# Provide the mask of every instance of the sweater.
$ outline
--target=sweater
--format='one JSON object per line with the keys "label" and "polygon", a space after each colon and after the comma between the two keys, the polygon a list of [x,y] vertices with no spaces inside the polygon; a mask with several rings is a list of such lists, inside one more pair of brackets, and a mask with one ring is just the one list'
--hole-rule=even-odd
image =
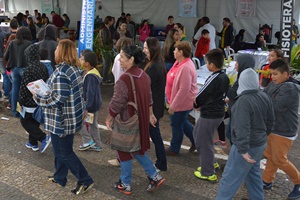
{"label": "sweater", "polygon": [[[168,101],[170,105],[170,106],[175,112],[191,110],[193,107],[193,103],[197,93],[198,93],[197,80],[197,75],[194,63],[193,62],[190,58],[187,58],[180,63],[179,64],[177,60],[169,72],[168,71],[167,77],[166,92]],[[173,76],[173,70],[178,70],[174,78]],[[173,79],[173,86],[167,83]]]}
{"label": "sweater", "polygon": [[[135,65],[126,71],[126,73],[130,73],[133,77],[135,85],[138,109],[139,126],[140,132],[141,150],[135,153],[142,155],[150,149],[150,140],[149,125],[150,117],[149,108],[152,104],[152,100],[150,84],[150,79],[148,75],[144,71],[140,69]],[[110,103],[109,104],[109,113],[114,119],[118,113],[123,121],[127,120],[135,113],[135,109],[131,106],[126,106],[128,101],[134,102],[134,98],[132,89],[132,85],[130,77],[124,73],[116,83],[114,89],[114,93]],[[127,152],[117,151],[120,161],[125,161],[130,160],[133,158],[132,154]]]}

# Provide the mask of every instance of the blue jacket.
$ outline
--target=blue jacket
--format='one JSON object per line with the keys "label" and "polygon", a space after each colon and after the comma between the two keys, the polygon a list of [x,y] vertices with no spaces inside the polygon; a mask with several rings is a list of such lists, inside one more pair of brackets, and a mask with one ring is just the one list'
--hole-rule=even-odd
{"label": "blue jacket", "polygon": [[97,69],[93,68],[92,70],[88,71],[84,78],[83,88],[84,94],[83,92],[84,99],[86,102],[86,110],[91,113],[97,112],[100,108],[102,104],[102,100],[101,89],[100,84],[101,86],[102,79]]}

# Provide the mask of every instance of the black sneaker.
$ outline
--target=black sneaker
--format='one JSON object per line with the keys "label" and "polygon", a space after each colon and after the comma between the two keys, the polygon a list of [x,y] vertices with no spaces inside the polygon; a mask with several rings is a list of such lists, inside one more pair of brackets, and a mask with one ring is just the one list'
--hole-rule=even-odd
{"label": "black sneaker", "polygon": [[294,199],[298,199],[300,196],[300,185],[295,185],[293,190],[288,196],[288,198],[289,200]]}
{"label": "black sneaker", "polygon": [[48,176],[48,181],[52,181],[53,183],[57,183],[57,182],[54,178],[54,176]]}
{"label": "black sneaker", "polygon": [[83,194],[88,190],[94,186],[94,183],[91,183],[91,184],[87,186],[82,184],[80,185],[81,184],[77,184],[76,188],[70,191],[76,195]]}
{"label": "black sneaker", "polygon": [[266,190],[271,190],[273,185],[271,181],[271,183],[267,183],[263,181],[263,189]]}
{"label": "black sneaker", "polygon": [[120,179],[119,181],[114,183],[114,185],[113,185],[115,189],[120,190],[118,191],[128,195],[132,194],[132,190],[130,185],[128,186],[124,185],[121,181]]}
{"label": "black sneaker", "polygon": [[151,179],[149,176],[148,178],[150,182],[146,190],[149,192],[153,191],[162,184],[165,180],[158,172],[154,179]]}

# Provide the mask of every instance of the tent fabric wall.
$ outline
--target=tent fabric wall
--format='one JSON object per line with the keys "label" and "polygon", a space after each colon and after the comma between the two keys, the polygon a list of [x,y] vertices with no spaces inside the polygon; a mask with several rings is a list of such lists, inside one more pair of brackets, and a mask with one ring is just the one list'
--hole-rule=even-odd
{"label": "tent fabric wall", "polygon": [[[204,10],[206,7],[206,15],[210,18],[212,26],[213,24],[218,32],[222,30],[222,20],[225,16],[231,19],[237,32],[243,28],[247,31],[246,35],[247,41],[254,41],[256,34],[257,36],[259,24],[273,24],[273,35],[272,42],[276,42],[274,38],[274,33],[280,30],[280,20],[281,0],[256,0],[256,17],[248,18],[239,18],[235,17],[236,12],[235,8],[236,0],[197,0],[197,18],[189,18],[179,17],[178,12],[178,0],[123,0],[124,12],[127,13],[131,13],[133,22],[140,23],[142,19],[149,19],[149,22],[159,27],[166,26],[167,22],[167,17],[172,14],[176,19],[173,21],[182,23],[186,28],[187,38],[191,40],[193,36],[193,30],[197,20],[203,16]],[[59,0],[61,14],[66,13],[70,16],[71,22],[70,26],[72,29],[76,29],[76,24],[79,19],[80,21],[82,0]],[[32,14],[34,9],[41,11],[41,0],[9,0],[9,8],[11,13],[4,13],[12,18],[18,12],[24,12],[28,9]],[[96,9],[95,14],[104,19],[108,15],[119,17],[121,13],[121,0],[102,0],[102,9],[100,10]],[[300,1],[295,0],[294,15],[296,20],[299,20]],[[50,14],[47,14],[51,19]]]}

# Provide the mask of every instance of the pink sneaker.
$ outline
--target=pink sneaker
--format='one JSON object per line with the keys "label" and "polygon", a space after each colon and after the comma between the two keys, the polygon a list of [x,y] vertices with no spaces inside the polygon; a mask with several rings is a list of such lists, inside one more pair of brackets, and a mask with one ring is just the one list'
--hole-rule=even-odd
{"label": "pink sneaker", "polygon": [[218,140],[214,140],[214,145],[217,145],[221,147],[222,148],[227,148],[226,142],[224,141]]}

